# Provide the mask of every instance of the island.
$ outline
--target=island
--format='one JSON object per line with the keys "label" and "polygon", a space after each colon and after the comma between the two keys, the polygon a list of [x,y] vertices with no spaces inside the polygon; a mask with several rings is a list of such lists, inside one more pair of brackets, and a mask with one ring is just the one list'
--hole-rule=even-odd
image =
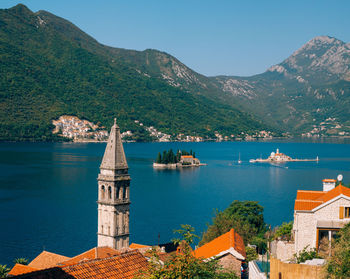
{"label": "island", "polygon": [[250,159],[249,162],[252,163],[259,162],[278,163],[290,162],[301,161],[319,161],[318,155],[315,159],[294,159],[289,156],[285,155],[287,154],[281,153],[280,154],[279,149],[277,149],[276,152],[271,152],[270,156],[266,159],[261,159],[263,158],[257,159]]}
{"label": "island", "polygon": [[171,149],[167,151],[165,150],[161,155],[160,151],[157,156],[156,160],[153,164],[153,168],[160,169],[173,169],[187,167],[196,167],[206,165],[206,164],[201,163],[198,158],[196,158],[195,152],[190,151],[190,152],[185,151],[187,150],[177,150],[176,156],[174,153],[172,149]]}

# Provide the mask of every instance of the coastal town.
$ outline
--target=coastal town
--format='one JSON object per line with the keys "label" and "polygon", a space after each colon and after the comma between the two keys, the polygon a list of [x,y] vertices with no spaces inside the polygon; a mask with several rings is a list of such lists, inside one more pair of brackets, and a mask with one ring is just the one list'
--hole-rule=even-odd
{"label": "coastal town", "polygon": [[[72,140],[75,142],[105,142],[108,137],[108,132],[104,127],[99,124],[95,124],[90,121],[81,119],[76,116],[66,115],[62,115],[56,120],[52,120],[52,123],[55,127],[52,133],[60,136],[66,139]],[[224,136],[217,132],[215,134],[215,138],[212,139],[199,136],[186,135],[182,133],[174,135],[167,134],[159,131],[154,126],[147,126],[138,120],[135,120],[134,123],[144,130],[157,142],[169,142],[173,141],[186,142],[217,141],[247,140],[248,141],[258,139],[272,139],[272,132],[263,130],[251,135],[244,133],[243,132],[237,135]],[[133,131],[128,130],[121,133],[121,136],[124,141],[133,142]]]}

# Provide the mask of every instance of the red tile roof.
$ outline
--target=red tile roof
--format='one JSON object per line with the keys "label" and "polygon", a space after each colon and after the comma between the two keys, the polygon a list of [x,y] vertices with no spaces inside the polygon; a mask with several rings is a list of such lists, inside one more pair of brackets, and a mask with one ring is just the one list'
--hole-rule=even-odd
{"label": "red tile roof", "polygon": [[322,204],[325,203],[342,194],[346,196],[350,197],[350,188],[348,188],[340,184],[338,186],[327,192],[319,191],[310,191],[298,190],[297,192],[297,196],[295,202],[294,210],[301,210],[310,211]]}
{"label": "red tile roof", "polygon": [[121,252],[115,249],[108,247],[95,247],[83,253],[65,261],[60,262],[59,266],[60,265],[68,265],[75,264],[88,260],[94,259],[105,258],[117,255],[119,255]]}
{"label": "red tile roof", "polygon": [[57,254],[45,251],[44,251],[41,253],[34,259],[28,264],[28,266],[37,269],[44,269],[56,266],[57,264],[70,259],[69,257],[64,256]]}
{"label": "red tile roof", "polygon": [[32,272],[38,270],[38,269],[31,267],[30,266],[16,263],[15,265],[8,274],[13,276],[27,273]]}
{"label": "red tile roof", "polygon": [[146,258],[138,251],[134,250],[123,254],[108,258],[92,260],[73,265],[63,267],[62,269],[67,273],[77,279],[107,279],[111,278],[116,279],[130,279],[137,275],[140,271],[144,270],[148,267],[148,263]]}
{"label": "red tile roof", "polygon": [[138,275],[140,271],[146,270],[148,266],[148,261],[141,253],[136,250],[132,251],[108,258],[100,259],[95,259],[86,261],[76,264],[60,267],[54,267],[49,269],[41,270],[12,277],[15,278],[40,279],[114,279],[131,279]]}
{"label": "red tile roof", "polygon": [[198,248],[194,252],[194,256],[197,258],[209,258],[217,256],[221,253],[226,251],[232,248],[241,255],[245,258],[246,256],[245,248],[243,240],[241,236],[232,229],[230,231],[220,236]]}
{"label": "red tile roof", "polygon": [[139,244],[133,243],[131,244],[130,244],[129,248],[133,249],[148,248],[152,248],[151,246]]}

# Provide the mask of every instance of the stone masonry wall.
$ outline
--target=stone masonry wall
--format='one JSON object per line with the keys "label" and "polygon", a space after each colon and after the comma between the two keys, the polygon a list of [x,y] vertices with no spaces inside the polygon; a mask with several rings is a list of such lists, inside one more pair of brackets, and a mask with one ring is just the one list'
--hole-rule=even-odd
{"label": "stone masonry wall", "polygon": [[219,263],[223,268],[227,270],[236,272],[236,273],[240,278],[241,272],[241,261],[234,257],[232,254],[228,253],[219,259]]}

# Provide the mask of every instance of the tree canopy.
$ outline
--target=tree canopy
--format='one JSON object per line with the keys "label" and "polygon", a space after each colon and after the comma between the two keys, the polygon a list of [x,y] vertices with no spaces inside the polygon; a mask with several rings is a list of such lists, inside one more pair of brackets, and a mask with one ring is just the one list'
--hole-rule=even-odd
{"label": "tree canopy", "polygon": [[263,212],[263,207],[254,201],[240,201],[236,200],[227,208],[221,212],[217,210],[213,219],[212,220],[212,224],[208,225],[207,231],[203,235],[199,245],[202,245],[227,232],[233,227],[237,233],[241,235],[246,245],[249,243],[257,245],[262,250],[266,249],[266,240],[264,240],[264,234],[267,230],[267,227],[264,221]]}

